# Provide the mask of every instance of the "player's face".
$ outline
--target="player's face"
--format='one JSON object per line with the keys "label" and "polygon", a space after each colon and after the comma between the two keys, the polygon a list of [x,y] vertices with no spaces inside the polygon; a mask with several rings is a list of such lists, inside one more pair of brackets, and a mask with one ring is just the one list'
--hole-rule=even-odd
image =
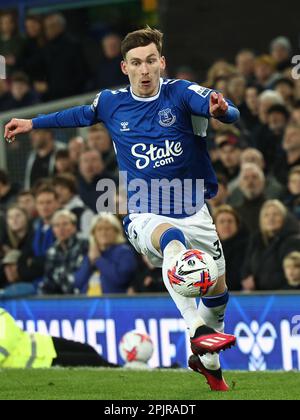
{"label": "player's face", "polygon": [[124,74],[128,75],[134,94],[141,97],[150,97],[156,95],[159,90],[159,83],[161,75],[166,66],[164,57],[161,57],[157,49],[156,45],[153,43],[147,46],[135,48],[131,50],[127,53],[126,58],[121,64],[121,67]]}

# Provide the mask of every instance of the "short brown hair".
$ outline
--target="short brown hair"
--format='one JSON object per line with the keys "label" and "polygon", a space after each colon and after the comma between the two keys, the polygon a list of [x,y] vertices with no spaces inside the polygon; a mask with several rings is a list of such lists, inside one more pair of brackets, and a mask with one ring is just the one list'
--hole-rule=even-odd
{"label": "short brown hair", "polygon": [[40,195],[45,193],[49,194],[53,194],[54,197],[57,201],[58,197],[58,196],[54,188],[50,186],[44,185],[45,186],[41,186],[35,193],[35,198],[37,199]]}
{"label": "short brown hair", "polygon": [[71,174],[67,173],[63,173],[54,177],[53,181],[53,185],[54,187],[59,186],[61,186],[68,189],[71,193],[75,195],[78,192],[76,178]]}
{"label": "short brown hair", "polygon": [[241,225],[241,220],[239,215],[237,211],[231,206],[227,204],[223,204],[216,208],[214,212],[213,213],[213,218],[215,223],[217,219],[220,214],[226,213],[231,214],[234,218],[238,227],[242,226]]}
{"label": "short brown hair", "polygon": [[122,42],[121,48],[121,52],[124,59],[126,59],[126,55],[130,50],[135,48],[147,46],[153,43],[155,44],[160,55],[162,54],[163,40],[163,33],[158,30],[150,28],[148,25],[146,28],[129,33]]}

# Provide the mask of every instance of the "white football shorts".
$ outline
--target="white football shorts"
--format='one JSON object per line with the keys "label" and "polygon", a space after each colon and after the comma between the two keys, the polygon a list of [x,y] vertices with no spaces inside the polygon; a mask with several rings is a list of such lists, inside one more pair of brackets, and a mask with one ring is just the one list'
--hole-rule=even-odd
{"label": "white football shorts", "polygon": [[200,211],[193,216],[180,219],[172,218],[148,213],[138,214],[131,214],[124,219],[124,228],[130,242],[134,247],[138,253],[145,255],[155,267],[162,267],[163,259],[162,254],[154,248],[151,239],[153,231],[161,224],[165,223],[169,223],[182,231],[186,239],[188,249],[198,249],[206,252],[213,257],[217,264],[220,276],[225,273],[225,261],[222,246],[219,238],[212,218],[209,212],[206,203]]}

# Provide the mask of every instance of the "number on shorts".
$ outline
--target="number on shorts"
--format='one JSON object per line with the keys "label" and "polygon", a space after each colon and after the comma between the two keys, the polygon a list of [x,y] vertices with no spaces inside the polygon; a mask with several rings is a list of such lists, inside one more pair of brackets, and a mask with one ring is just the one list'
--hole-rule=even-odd
{"label": "number on shorts", "polygon": [[219,260],[222,256],[222,250],[220,245],[220,241],[219,240],[215,242],[214,245],[218,254],[218,256],[217,257],[213,257],[213,258],[215,261]]}

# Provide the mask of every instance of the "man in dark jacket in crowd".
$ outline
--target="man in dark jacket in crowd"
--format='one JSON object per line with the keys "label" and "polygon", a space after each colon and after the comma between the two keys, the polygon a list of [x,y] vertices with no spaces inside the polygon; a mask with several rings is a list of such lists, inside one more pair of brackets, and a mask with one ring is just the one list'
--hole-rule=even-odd
{"label": "man in dark jacket in crowd", "polygon": [[265,177],[263,172],[255,163],[247,163],[242,166],[239,179],[239,187],[243,196],[243,200],[241,204],[235,208],[237,212],[249,232],[255,232],[259,227],[259,216],[261,208],[266,199],[265,196]]}
{"label": "man in dark jacket in crowd", "polygon": [[[100,152],[94,149],[95,150],[87,150],[82,153],[80,157],[79,166],[78,184],[79,186],[79,194],[82,200],[91,210],[95,212],[97,211],[96,206],[97,200],[101,194],[101,193],[96,190],[97,184],[101,179],[113,179],[112,175],[106,172],[105,166]],[[113,192],[111,192],[112,196],[113,198]]]}
{"label": "man in dark jacket in crowd", "polygon": [[286,128],[285,132],[282,146],[285,153],[276,160],[274,167],[274,174],[278,181],[284,185],[286,185],[288,179],[288,175],[291,169],[296,166],[300,165],[300,125],[295,123],[290,123]]}
{"label": "man in dark jacket in crowd", "polygon": [[47,41],[44,50],[44,68],[46,76],[46,82],[40,82],[40,92],[46,100],[52,100],[79,94],[84,91],[86,77],[85,70],[85,60],[79,43],[72,39],[66,32],[66,24],[64,16],[58,12],[47,16],[44,21],[44,28]]}
{"label": "man in dark jacket in crowd", "polygon": [[39,98],[36,92],[31,88],[28,76],[24,73],[20,72],[17,72],[12,75],[11,80],[11,89],[8,97],[6,101],[6,110],[13,109],[22,108],[34,105],[39,102]]}

